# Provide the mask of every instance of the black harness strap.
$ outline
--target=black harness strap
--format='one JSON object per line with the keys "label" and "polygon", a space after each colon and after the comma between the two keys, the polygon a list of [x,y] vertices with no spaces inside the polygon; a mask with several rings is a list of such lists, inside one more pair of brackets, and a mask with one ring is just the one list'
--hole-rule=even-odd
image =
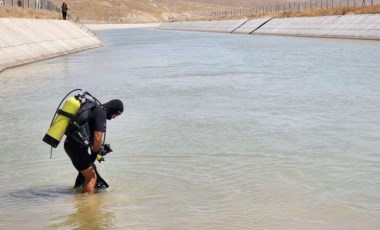
{"label": "black harness strap", "polygon": [[71,119],[73,119],[75,115],[73,115],[60,109],[56,112],[61,115],[62,115]]}

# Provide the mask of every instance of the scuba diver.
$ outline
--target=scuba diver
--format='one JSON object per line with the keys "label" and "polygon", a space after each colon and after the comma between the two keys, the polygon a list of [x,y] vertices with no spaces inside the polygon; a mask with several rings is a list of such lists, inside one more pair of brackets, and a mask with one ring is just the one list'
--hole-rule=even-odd
{"label": "scuba diver", "polygon": [[[107,120],[113,119],[122,114],[124,108],[121,100],[117,99],[112,100],[106,103],[102,104],[88,92],[83,91],[83,93],[70,98],[66,101],[62,109],[58,109],[48,132],[42,140],[55,148],[59,143],[63,135],[66,134],[66,139],[64,143],[64,147],[65,151],[70,158],[74,167],[79,171],[74,188],[82,187],[82,192],[92,194],[99,188],[106,188],[110,186],[101,178],[96,169],[95,161],[104,161],[104,157],[107,153],[112,152],[110,145],[104,143],[106,134],[106,126]],[[87,99],[87,94],[93,99]]]}

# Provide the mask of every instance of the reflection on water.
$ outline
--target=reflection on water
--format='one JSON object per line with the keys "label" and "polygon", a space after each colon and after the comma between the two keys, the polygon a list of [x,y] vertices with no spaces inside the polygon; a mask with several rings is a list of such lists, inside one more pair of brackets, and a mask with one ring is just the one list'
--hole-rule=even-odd
{"label": "reflection on water", "polygon": [[[65,187],[45,186],[47,187],[30,188],[17,191],[12,191],[8,194],[1,196],[0,201],[3,205],[0,214],[5,217],[13,212],[18,213],[17,216],[29,209],[32,213],[24,219],[29,219],[31,216],[36,221],[45,219],[41,215],[49,216],[46,223],[50,222],[48,229],[113,229],[115,220],[115,217],[112,210],[106,206],[105,194],[99,193],[93,196],[89,196],[78,192],[74,189]],[[55,204],[59,204],[60,212],[50,212],[54,205]],[[37,226],[33,227],[25,223],[21,223],[20,227],[24,225],[29,229],[37,229]],[[14,221],[17,219],[8,219],[6,217],[3,221]],[[23,203],[22,207],[18,206]],[[53,215],[58,213],[58,216]]]}
{"label": "reflection on water", "polygon": [[[378,61],[380,57],[379,42],[347,40],[235,35],[189,32],[161,31],[142,29],[98,32],[106,46],[100,48],[7,70],[0,74],[0,143],[0,155],[2,159],[0,185],[0,229],[13,229],[16,224],[21,229],[103,229],[346,229],[380,229],[380,174],[378,150],[380,146],[380,83]],[[125,101],[125,113],[107,124],[107,141],[115,151],[106,156],[106,161],[98,165],[99,174],[112,186],[109,191],[91,196],[77,194],[71,189],[77,174],[61,145],[53,151],[53,159],[49,160],[50,148],[41,141],[47,129],[57,105],[65,94],[74,88],[85,88],[102,102],[117,98]]]}
{"label": "reflection on water", "polygon": [[74,193],[73,189],[69,189],[64,187],[60,187],[46,186],[47,187],[29,188],[22,190],[17,191],[13,191],[8,194],[6,198],[2,198],[9,200],[13,199],[14,201],[41,202],[47,202],[58,198],[71,197]]}
{"label": "reflection on water", "polygon": [[104,208],[103,206],[105,202],[104,197],[100,194],[89,196],[81,194],[72,197],[73,201],[69,201],[73,203],[74,209],[69,215],[61,218],[57,218],[54,222],[58,222],[49,226],[49,229],[90,229],[99,230],[112,229],[115,227],[114,223],[115,217],[112,211]]}

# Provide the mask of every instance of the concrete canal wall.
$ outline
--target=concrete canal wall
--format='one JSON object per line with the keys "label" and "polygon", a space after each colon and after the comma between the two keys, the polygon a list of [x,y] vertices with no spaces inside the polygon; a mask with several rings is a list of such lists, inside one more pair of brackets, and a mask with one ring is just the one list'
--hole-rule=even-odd
{"label": "concrete canal wall", "polygon": [[[213,32],[221,27],[226,21],[225,25],[229,25],[229,29],[222,32],[234,33],[276,35],[298,36],[319,37],[355,39],[361,39],[380,40],[380,14],[373,14],[369,15],[354,15],[332,16],[308,17],[282,18],[266,18],[246,20],[236,20],[234,24],[232,20],[224,21],[217,21],[217,23],[211,21],[197,22],[186,22],[164,23],[158,29],[185,30],[189,27],[193,30],[198,31],[208,31]],[[230,28],[232,24],[237,28]],[[217,28],[212,27],[217,24]]]}
{"label": "concrete canal wall", "polygon": [[22,19],[0,18],[0,71],[10,67],[16,66],[41,60],[80,51],[101,46],[103,45],[100,40],[96,38],[94,34],[83,26],[72,23],[68,21],[58,20],[26,19]]}
{"label": "concrete canal wall", "polygon": [[254,33],[258,34],[282,35],[297,36],[324,37],[337,38],[366,39],[380,40],[380,14],[375,14],[373,15],[355,15],[333,16],[310,17],[296,18],[275,18],[269,21]]}
{"label": "concrete canal wall", "polygon": [[230,33],[232,32],[247,21],[249,20],[224,20],[222,21],[202,21],[186,22],[182,22],[164,23],[162,24],[158,27],[159,29],[172,30],[197,31],[218,32]]}
{"label": "concrete canal wall", "polygon": [[234,31],[234,33],[248,34],[252,34],[254,32],[266,23],[272,19],[273,18],[262,18],[260,19],[248,20],[241,26]]}

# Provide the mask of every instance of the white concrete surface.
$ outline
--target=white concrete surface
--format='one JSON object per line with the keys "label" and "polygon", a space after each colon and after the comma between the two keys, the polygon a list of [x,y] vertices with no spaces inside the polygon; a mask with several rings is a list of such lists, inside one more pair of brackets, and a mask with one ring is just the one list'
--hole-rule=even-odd
{"label": "white concrete surface", "polygon": [[80,51],[101,46],[102,45],[101,41],[94,36],[94,34],[83,26],[74,24],[68,21],[60,20],[25,19],[0,18],[0,71],[10,67],[16,66],[41,60]]}
{"label": "white concrete surface", "polygon": [[159,29],[168,30],[175,30],[196,31],[218,32],[230,33],[247,21],[247,20],[243,19],[245,20],[233,20],[211,21],[204,21],[184,22],[180,22],[164,23],[160,26],[158,27]]}
{"label": "white concrete surface", "polygon": [[370,15],[355,15],[333,16],[292,18],[276,18],[271,20],[263,26],[255,31],[253,34],[287,35],[290,36],[300,36],[323,37],[338,38],[369,39],[380,40],[380,14],[372,14]]}
{"label": "white concrete surface", "polygon": [[233,33],[250,34],[259,28],[264,24],[268,22],[268,21],[272,19],[273,18],[259,18],[257,19],[252,19],[243,24],[242,26],[236,29]]}
{"label": "white concrete surface", "polygon": [[103,30],[120,29],[124,29],[143,28],[155,28],[161,25],[161,23],[146,23],[144,24],[85,24],[86,27],[94,31]]}
{"label": "white concrete surface", "polygon": [[171,30],[181,30],[204,31],[215,32],[238,33],[257,35],[257,34],[276,35],[298,36],[321,37],[337,38],[358,39],[380,40],[380,14],[372,14],[368,15],[355,15],[333,16],[307,17],[281,18],[272,18],[252,19],[248,21],[242,20],[208,21],[163,23],[158,29]]}

